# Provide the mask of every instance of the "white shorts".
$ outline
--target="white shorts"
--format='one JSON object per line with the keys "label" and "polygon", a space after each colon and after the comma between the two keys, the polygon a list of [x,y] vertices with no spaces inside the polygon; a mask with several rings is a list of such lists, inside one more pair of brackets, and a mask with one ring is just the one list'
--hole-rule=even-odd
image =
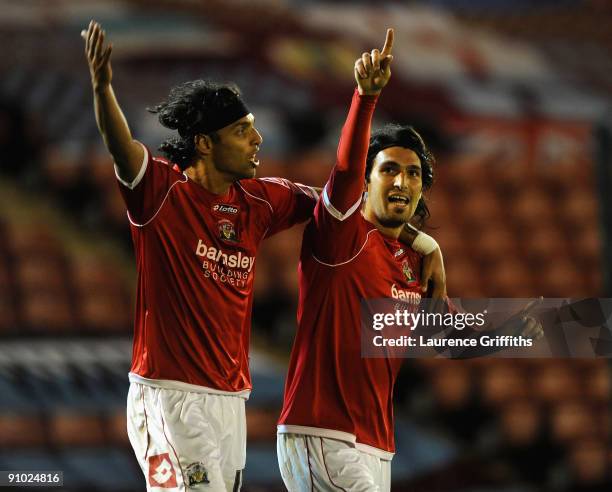
{"label": "white shorts", "polygon": [[146,480],[147,491],[162,492],[166,490],[186,491],[191,490],[222,491],[236,491],[240,489],[246,457],[246,432],[245,401],[242,397],[204,393],[198,393],[154,387],[132,382],[128,393],[127,418],[128,436]]}
{"label": "white shorts", "polygon": [[352,443],[328,438],[298,434],[280,433],[277,436],[277,452],[281,476],[289,492],[332,491],[371,492],[390,492],[391,462],[359,450]]}

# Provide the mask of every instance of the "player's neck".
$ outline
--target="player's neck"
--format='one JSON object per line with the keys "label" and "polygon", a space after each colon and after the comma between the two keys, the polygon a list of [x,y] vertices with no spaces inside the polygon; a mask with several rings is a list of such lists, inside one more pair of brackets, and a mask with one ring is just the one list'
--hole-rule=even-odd
{"label": "player's neck", "polygon": [[197,183],[209,191],[214,194],[221,195],[226,194],[233,183],[234,179],[226,174],[219,172],[212,164],[207,164],[203,161],[200,160],[185,170],[186,175],[193,181]]}
{"label": "player's neck", "polygon": [[366,204],[366,207],[362,210],[362,214],[367,221],[375,225],[378,230],[384,235],[393,239],[399,239],[401,232],[403,228],[403,224],[397,227],[389,227],[384,225],[380,223],[373,211],[369,209]]}

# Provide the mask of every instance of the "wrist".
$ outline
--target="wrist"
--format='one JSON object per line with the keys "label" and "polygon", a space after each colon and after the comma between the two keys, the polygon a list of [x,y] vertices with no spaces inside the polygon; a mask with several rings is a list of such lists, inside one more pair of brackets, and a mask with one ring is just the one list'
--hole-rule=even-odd
{"label": "wrist", "polygon": [[98,94],[102,94],[109,90],[110,86],[110,82],[100,83],[94,83],[96,82],[92,83],[94,93]]}
{"label": "wrist", "polygon": [[430,236],[420,231],[419,231],[416,236],[412,244],[412,249],[421,254],[426,256],[434,252],[439,246],[437,242]]}
{"label": "wrist", "polygon": [[362,89],[359,85],[357,88],[359,95],[364,96],[378,96],[381,92],[381,90],[368,90]]}

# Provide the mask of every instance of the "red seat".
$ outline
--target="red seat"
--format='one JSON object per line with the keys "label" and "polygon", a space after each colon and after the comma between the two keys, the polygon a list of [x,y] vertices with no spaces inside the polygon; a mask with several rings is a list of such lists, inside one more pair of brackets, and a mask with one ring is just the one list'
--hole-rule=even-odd
{"label": "red seat", "polygon": [[469,258],[461,256],[456,256],[450,259],[445,258],[445,265],[447,281],[447,291],[451,297],[474,298],[485,297],[484,290],[481,281],[481,273],[475,263]]}
{"label": "red seat", "polygon": [[560,364],[553,361],[547,364],[539,370],[532,379],[533,389],[534,396],[544,402],[555,402],[563,400],[567,398],[578,398],[580,395],[580,386],[575,374],[572,369],[565,364]]}
{"label": "red seat", "polygon": [[445,258],[446,259],[457,258],[463,255],[466,244],[469,244],[469,236],[467,232],[452,224],[448,224],[439,229],[432,231],[425,231],[429,234],[434,237],[439,244]]}
{"label": "red seat", "polygon": [[541,270],[537,272],[539,284],[539,294],[545,297],[581,297],[586,295],[585,280],[582,274],[573,263],[566,258],[563,259],[551,257],[550,261],[542,266]]}
{"label": "red seat", "polygon": [[71,448],[75,446],[101,446],[105,444],[105,435],[101,420],[97,415],[83,414],[73,411],[64,413],[57,413],[50,416],[48,431],[51,444],[59,448]]}
{"label": "red seat", "polygon": [[264,442],[273,443],[276,439],[276,431],[279,409],[265,409],[249,406],[246,412],[246,417],[248,432],[248,438],[249,442]]}
{"label": "red seat", "polygon": [[70,290],[70,284],[63,263],[57,259],[47,259],[34,256],[35,257],[19,256],[14,265],[15,276],[19,287],[22,291],[31,292],[52,292],[54,293],[61,292],[67,295]]}
{"label": "red seat", "polygon": [[540,271],[544,266],[568,255],[568,242],[566,237],[562,235],[560,230],[552,224],[544,224],[536,228],[526,235],[521,238],[524,254],[529,263],[530,267],[536,272]]}
{"label": "red seat", "polygon": [[495,365],[487,369],[483,374],[481,383],[483,400],[490,405],[497,406],[504,404],[509,401],[513,400],[527,398],[529,390],[527,381],[521,370],[512,363],[505,361],[496,361]]}
{"label": "red seat", "polygon": [[127,432],[126,412],[124,409],[119,411],[111,413],[105,417],[104,427],[110,444],[112,445],[124,447],[129,447],[130,444]]}
{"label": "red seat", "polygon": [[73,309],[69,300],[64,294],[57,294],[50,292],[39,293],[33,292],[23,294],[22,299],[21,319],[28,329],[36,331],[63,332],[71,331],[76,326]]}
{"label": "red seat", "polygon": [[581,438],[600,435],[601,430],[597,424],[594,413],[588,404],[577,400],[567,399],[556,404],[553,408],[551,413],[552,417],[551,421],[552,433],[553,437],[557,442],[566,444]]}
{"label": "red seat", "polygon": [[493,224],[481,230],[477,237],[474,237],[473,243],[474,255],[478,262],[482,262],[487,265],[492,265],[504,260],[506,258],[516,257],[519,252],[519,245],[514,234],[506,227],[493,223]]}
{"label": "red seat", "polygon": [[46,443],[46,439],[45,428],[42,421],[39,416],[19,413],[3,413],[0,416],[0,447],[12,452],[15,448],[32,447],[38,448],[43,447]]}
{"label": "red seat", "polygon": [[[503,222],[504,213],[502,209],[502,203],[499,196],[494,195],[492,191],[475,189],[458,201],[459,217],[462,223],[464,229],[479,233],[483,232],[499,223]],[[455,211],[458,208],[454,207]]]}
{"label": "red seat", "polygon": [[537,295],[537,286],[534,282],[532,273],[526,267],[524,263],[513,258],[505,258],[489,268],[486,273],[486,281],[484,285],[486,290],[487,296],[492,297],[525,297],[525,298]]}
{"label": "red seat", "polygon": [[119,293],[91,292],[89,293],[85,292],[81,294],[78,309],[80,321],[88,330],[99,332],[107,332],[124,333],[130,331],[132,324],[133,308],[129,305],[128,300]]}
{"label": "red seat", "polygon": [[549,197],[538,188],[525,188],[516,196],[512,198],[508,204],[512,222],[518,230],[524,233],[530,232],[545,225],[552,224],[555,217],[554,208],[550,201]]}
{"label": "red seat", "polygon": [[573,189],[560,199],[560,217],[564,224],[566,229],[570,232],[581,231],[586,224],[592,228],[597,227],[599,216],[599,204],[595,190],[589,189]]}

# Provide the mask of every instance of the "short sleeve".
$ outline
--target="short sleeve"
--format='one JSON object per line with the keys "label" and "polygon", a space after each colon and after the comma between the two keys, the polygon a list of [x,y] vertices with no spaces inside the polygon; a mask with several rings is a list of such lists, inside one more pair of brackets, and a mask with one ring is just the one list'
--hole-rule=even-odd
{"label": "short sleeve", "polygon": [[126,182],[119,176],[117,167],[115,164],[115,172],[118,182],[119,189],[127,208],[130,221],[136,225],[144,225],[152,220],[160,209],[172,186],[178,182],[187,180],[182,173],[173,170],[169,162],[163,159],[153,156],[147,147],[141,144],[144,150],[144,157],[140,170],[132,182]]}
{"label": "short sleeve", "polygon": [[243,188],[250,195],[265,203],[269,212],[267,230],[265,237],[269,237],[294,225],[309,220],[312,216],[318,195],[313,188],[281,178],[261,178],[240,182]]}

